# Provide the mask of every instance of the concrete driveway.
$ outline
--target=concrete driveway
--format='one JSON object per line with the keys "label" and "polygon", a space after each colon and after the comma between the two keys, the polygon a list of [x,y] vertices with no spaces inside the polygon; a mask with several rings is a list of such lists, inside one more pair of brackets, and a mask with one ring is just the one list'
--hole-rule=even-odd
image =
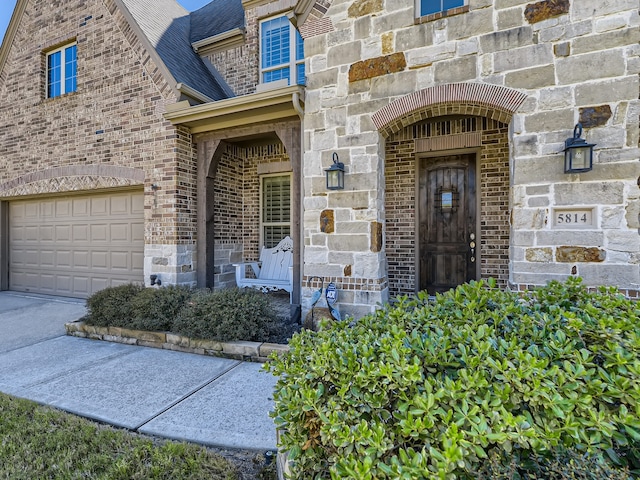
{"label": "concrete driveway", "polygon": [[261,364],[66,336],[64,324],[81,318],[86,312],[85,301],[60,297],[0,292],[0,392],[46,404],[83,416],[143,433],[215,446],[256,450],[276,450],[275,426],[268,413],[273,407],[272,394],[276,379],[262,370]]}
{"label": "concrete driveway", "polygon": [[86,314],[86,300],[79,299],[12,292],[0,291],[0,353],[10,351],[64,335],[65,331],[64,324],[78,319]]}

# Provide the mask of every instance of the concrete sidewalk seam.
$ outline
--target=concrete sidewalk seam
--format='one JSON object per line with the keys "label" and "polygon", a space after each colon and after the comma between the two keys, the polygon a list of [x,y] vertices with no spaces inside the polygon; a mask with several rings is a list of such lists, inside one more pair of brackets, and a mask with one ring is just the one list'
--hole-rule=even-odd
{"label": "concrete sidewalk seam", "polygon": [[141,423],[133,428],[131,429],[134,431],[138,431],[150,422],[164,414],[176,406],[183,402],[222,377],[243,363],[240,361],[236,361],[236,363],[232,365],[212,378],[204,382],[164,408],[150,417],[146,419]]}

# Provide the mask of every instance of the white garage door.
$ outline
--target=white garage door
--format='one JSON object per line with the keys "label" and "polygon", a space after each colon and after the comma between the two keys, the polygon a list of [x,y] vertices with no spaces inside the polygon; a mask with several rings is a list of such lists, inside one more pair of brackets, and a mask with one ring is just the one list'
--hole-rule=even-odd
{"label": "white garage door", "polygon": [[10,232],[9,237],[9,288],[15,291],[30,292],[84,298],[101,289],[129,282],[143,282],[144,234],[144,201],[142,192],[117,192],[104,194],[71,196],[10,202],[9,207]]}

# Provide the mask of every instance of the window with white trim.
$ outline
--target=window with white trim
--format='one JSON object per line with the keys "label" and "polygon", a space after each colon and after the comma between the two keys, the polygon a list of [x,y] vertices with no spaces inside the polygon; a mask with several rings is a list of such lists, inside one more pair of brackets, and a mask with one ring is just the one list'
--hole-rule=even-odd
{"label": "window with white trim", "polygon": [[266,83],[286,79],[289,85],[304,85],[305,81],[303,39],[285,15],[265,20],[260,23],[260,83]]}
{"label": "window with white trim", "polygon": [[73,43],[64,46],[56,50],[47,53],[46,57],[47,69],[47,98],[52,98],[76,91],[77,87],[77,45]]}
{"label": "window with white trim", "polygon": [[424,16],[437,13],[446,11],[454,8],[461,7],[465,5],[465,0],[418,0],[419,4],[420,12],[420,16]]}
{"label": "window with white trim", "polygon": [[261,241],[263,246],[267,248],[271,248],[275,246],[286,236],[291,236],[291,174],[281,175],[266,175],[261,178],[261,213],[260,217],[261,227]]}

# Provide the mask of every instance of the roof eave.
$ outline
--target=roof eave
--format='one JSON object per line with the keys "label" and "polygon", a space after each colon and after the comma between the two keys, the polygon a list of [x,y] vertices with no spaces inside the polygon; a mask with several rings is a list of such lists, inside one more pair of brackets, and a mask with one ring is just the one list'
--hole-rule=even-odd
{"label": "roof eave", "polygon": [[259,123],[272,122],[300,115],[299,102],[304,100],[304,87],[297,85],[267,90],[251,94],[194,106],[190,106],[186,101],[167,106],[165,118],[175,125],[182,125],[188,127],[193,134],[219,130]]}
{"label": "roof eave", "polygon": [[187,85],[183,83],[178,83],[176,86],[176,90],[181,93],[202,103],[214,102],[215,100],[210,97]]}

